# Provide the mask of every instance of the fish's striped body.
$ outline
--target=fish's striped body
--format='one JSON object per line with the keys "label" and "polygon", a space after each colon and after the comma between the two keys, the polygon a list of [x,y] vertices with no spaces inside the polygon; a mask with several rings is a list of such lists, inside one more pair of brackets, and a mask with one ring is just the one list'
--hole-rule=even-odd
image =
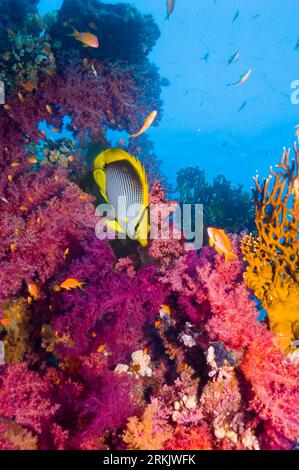
{"label": "fish's striped body", "polygon": [[135,239],[145,247],[147,244],[147,235],[149,230],[148,221],[148,207],[149,203],[148,186],[145,170],[139,160],[134,157],[123,150],[115,148],[111,148],[106,150],[96,157],[94,164],[94,177],[102,196],[108,204],[110,204],[114,210],[115,220],[108,221],[107,225],[119,233],[126,233],[130,238]]}

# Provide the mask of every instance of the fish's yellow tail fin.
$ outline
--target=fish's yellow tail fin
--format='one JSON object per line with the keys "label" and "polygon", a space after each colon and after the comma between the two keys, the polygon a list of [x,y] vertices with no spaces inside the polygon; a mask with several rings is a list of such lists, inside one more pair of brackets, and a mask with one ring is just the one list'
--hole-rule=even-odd
{"label": "fish's yellow tail fin", "polygon": [[225,255],[225,261],[226,265],[231,259],[238,259],[238,258],[232,251],[230,252],[226,252]]}

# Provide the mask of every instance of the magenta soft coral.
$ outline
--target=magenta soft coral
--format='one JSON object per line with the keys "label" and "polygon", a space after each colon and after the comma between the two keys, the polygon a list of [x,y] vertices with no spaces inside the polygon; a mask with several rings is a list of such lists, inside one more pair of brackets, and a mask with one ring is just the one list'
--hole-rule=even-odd
{"label": "magenta soft coral", "polygon": [[265,431],[263,438],[266,447],[277,449],[292,447],[298,437],[299,429],[299,391],[298,387],[299,379],[299,372],[298,367],[294,366],[283,354],[279,349],[276,344],[272,333],[268,331],[255,337],[250,345],[241,368],[247,380],[249,380],[252,388],[252,392],[249,396],[250,400],[250,408],[262,419],[265,424]]}
{"label": "magenta soft coral", "polygon": [[27,364],[23,363],[12,365],[2,366],[0,370],[0,404],[1,414],[0,418],[5,421],[10,421],[15,424],[19,425],[35,433],[41,433],[48,428],[53,419],[53,417],[59,408],[59,406],[53,399],[49,390],[48,385],[37,372],[30,371]]}
{"label": "magenta soft coral", "polygon": [[105,242],[96,239],[94,233],[89,233],[81,246],[83,253],[81,257],[71,263],[68,269],[60,273],[60,278],[55,280],[58,282],[70,277],[85,282],[84,290],[53,293],[51,302],[52,306],[51,325],[60,337],[68,336],[70,341],[65,344],[61,343],[57,345],[56,354],[74,357],[95,352],[101,344],[107,344],[107,349],[110,353],[110,364],[116,364],[127,359],[133,351],[142,348],[146,343],[145,326],[154,322],[160,307],[166,297],[166,289],[158,283],[158,276],[154,267],[150,266],[142,268],[136,276],[132,277],[123,272],[114,271],[114,256],[112,251]]}
{"label": "magenta soft coral", "polygon": [[96,220],[91,196],[86,195],[75,185],[69,182],[66,173],[60,170],[45,169],[37,172],[25,173],[20,175],[11,183],[7,185],[4,195],[8,202],[3,204],[0,219],[2,228],[0,238],[1,245],[0,260],[1,273],[0,298],[5,298],[19,293],[23,286],[31,282],[43,283],[53,275],[58,266],[64,263],[64,251],[76,242],[81,240],[87,228],[95,226]]}

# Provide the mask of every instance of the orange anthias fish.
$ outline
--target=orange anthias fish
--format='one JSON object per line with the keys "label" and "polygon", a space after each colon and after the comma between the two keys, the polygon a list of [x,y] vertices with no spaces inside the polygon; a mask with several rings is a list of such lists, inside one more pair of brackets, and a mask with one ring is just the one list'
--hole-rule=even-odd
{"label": "orange anthias fish", "polygon": [[28,284],[28,290],[29,294],[33,297],[34,300],[38,300],[38,289],[36,284],[32,283]]}
{"label": "orange anthias fish", "polygon": [[171,14],[173,13],[175,6],[175,0],[167,0],[167,14],[165,19],[169,19]]}
{"label": "orange anthias fish", "polygon": [[98,353],[102,353],[105,349],[106,347],[106,343],[105,343],[101,345],[100,345],[97,350]]}
{"label": "orange anthias fish", "polygon": [[295,130],[295,135],[297,138],[299,143],[299,125],[296,125],[295,127],[296,131]]}
{"label": "orange anthias fish", "polygon": [[83,285],[86,283],[82,282],[81,282],[73,278],[68,278],[59,285],[59,287],[68,291],[77,288],[81,288],[79,289],[83,290]]}
{"label": "orange anthias fish", "polygon": [[34,82],[30,80],[26,81],[22,83],[21,84],[22,88],[29,92],[31,92],[35,89],[37,89],[37,83]]}
{"label": "orange anthias fish", "polygon": [[28,157],[27,160],[28,163],[33,164],[37,163],[39,161],[34,157]]}
{"label": "orange anthias fish", "polygon": [[144,122],[143,126],[141,128],[138,132],[131,135],[130,138],[135,138],[143,134],[152,124],[156,118],[158,113],[156,112],[158,111],[153,111],[146,119]]}
{"label": "orange anthias fish", "polygon": [[8,327],[10,324],[11,323],[9,319],[8,318],[4,318],[0,320],[0,321],[4,327]]}
{"label": "orange anthias fish", "polygon": [[80,32],[76,30],[74,30],[73,34],[72,34],[68,36],[73,37],[84,45],[82,46],[85,47],[98,48],[99,46],[99,41],[97,36],[89,32]]}
{"label": "orange anthias fish", "polygon": [[209,237],[209,242],[210,246],[215,246],[217,253],[222,254],[225,256],[225,262],[227,263],[230,259],[237,258],[237,256],[233,253],[231,243],[224,230],[210,227],[207,229]]}

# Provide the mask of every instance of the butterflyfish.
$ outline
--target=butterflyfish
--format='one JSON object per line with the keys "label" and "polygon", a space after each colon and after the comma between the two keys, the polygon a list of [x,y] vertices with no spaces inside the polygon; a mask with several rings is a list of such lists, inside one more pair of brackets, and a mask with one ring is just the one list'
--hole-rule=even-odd
{"label": "butterflyfish", "polygon": [[115,148],[111,148],[104,151],[97,156],[94,161],[94,178],[98,186],[103,199],[109,204],[114,211],[112,218],[106,220],[107,227],[111,229],[116,233],[126,235],[130,238],[136,240],[143,246],[147,246],[148,242],[149,223],[148,218],[149,192],[146,174],[144,168],[139,160],[122,149]]}

